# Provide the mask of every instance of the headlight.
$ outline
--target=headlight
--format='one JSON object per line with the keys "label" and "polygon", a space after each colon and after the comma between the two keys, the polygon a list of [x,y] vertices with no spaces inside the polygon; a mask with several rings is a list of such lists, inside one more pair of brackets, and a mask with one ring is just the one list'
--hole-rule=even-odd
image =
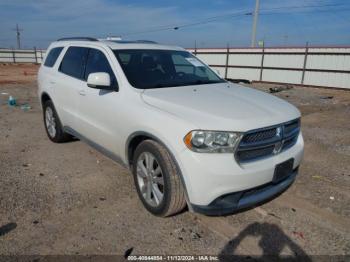
{"label": "headlight", "polygon": [[188,133],[184,138],[185,143],[188,148],[195,152],[210,153],[233,153],[237,145],[241,138],[241,134],[236,132],[216,131],[211,131],[195,130]]}

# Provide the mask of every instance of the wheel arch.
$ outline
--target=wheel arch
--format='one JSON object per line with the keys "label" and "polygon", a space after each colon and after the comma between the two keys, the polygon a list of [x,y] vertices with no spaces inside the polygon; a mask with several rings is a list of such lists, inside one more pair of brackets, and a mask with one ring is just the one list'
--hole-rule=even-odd
{"label": "wheel arch", "polygon": [[137,131],[128,136],[125,148],[125,154],[128,168],[129,167],[131,171],[132,169],[132,161],[135,150],[140,143],[148,139],[154,140],[160,144],[168,151],[170,156],[174,162],[177,168],[179,176],[183,186],[185,194],[185,196],[188,208],[192,211],[192,208],[189,199],[186,184],[180,167],[174,155],[167,145],[160,139],[156,136],[148,132],[142,131]]}
{"label": "wheel arch", "polygon": [[51,98],[48,94],[49,93],[43,92],[40,97],[40,101],[42,106],[43,106],[43,104],[47,101],[51,100],[53,102]]}

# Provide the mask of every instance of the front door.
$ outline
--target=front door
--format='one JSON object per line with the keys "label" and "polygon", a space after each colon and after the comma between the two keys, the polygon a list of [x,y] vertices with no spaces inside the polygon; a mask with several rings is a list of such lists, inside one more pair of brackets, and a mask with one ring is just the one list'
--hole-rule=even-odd
{"label": "front door", "polygon": [[[121,98],[119,92],[107,90],[96,89],[88,87],[86,81],[84,87],[80,91],[78,106],[79,128],[79,132],[88,139],[101,146],[114,154],[119,155],[118,149],[121,145],[120,137],[118,134],[118,125],[119,113],[118,106]],[[90,73],[102,72],[109,73],[111,80],[111,85],[117,88],[118,83],[106,54],[100,49],[90,48],[89,51],[84,76],[85,82]]]}

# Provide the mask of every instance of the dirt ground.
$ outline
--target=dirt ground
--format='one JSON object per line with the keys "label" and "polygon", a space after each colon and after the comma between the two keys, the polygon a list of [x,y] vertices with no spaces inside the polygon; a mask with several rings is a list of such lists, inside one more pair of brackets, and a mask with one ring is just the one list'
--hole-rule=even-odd
{"label": "dirt ground", "polygon": [[[208,217],[186,211],[176,216],[165,218],[154,217],[145,210],[138,199],[130,172],[79,141],[62,144],[53,144],[46,136],[36,92],[35,73],[39,67],[34,65],[0,65],[0,255],[122,255],[126,253],[134,255],[218,255],[220,259],[226,254],[249,256],[273,255],[302,255],[306,258],[318,255],[350,255],[350,91],[294,87],[274,94],[296,105],[302,112],[302,130],[305,141],[305,157],[296,181],[290,189],[277,198],[265,204],[241,213],[224,217]],[[6,105],[8,95],[15,96],[19,105],[28,103],[32,107],[28,110]],[[259,89],[269,92],[270,85],[255,85]]]}

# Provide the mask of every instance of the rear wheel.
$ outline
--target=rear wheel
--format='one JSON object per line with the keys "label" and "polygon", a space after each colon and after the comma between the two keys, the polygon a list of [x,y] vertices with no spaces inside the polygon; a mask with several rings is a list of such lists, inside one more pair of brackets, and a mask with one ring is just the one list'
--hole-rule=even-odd
{"label": "rear wheel", "polygon": [[136,149],[133,162],[133,172],[134,180],[138,195],[143,204],[148,211],[155,215],[164,217],[172,215],[177,213],[184,209],[186,203],[184,191],[177,167],[174,161],[167,150],[160,144],[152,140],[144,140]]}
{"label": "rear wheel", "polygon": [[44,102],[43,107],[43,114],[46,132],[50,140],[56,143],[59,143],[68,141],[72,139],[72,137],[68,134],[64,132],[60,121],[56,111],[53,104],[51,100],[49,100]]}

